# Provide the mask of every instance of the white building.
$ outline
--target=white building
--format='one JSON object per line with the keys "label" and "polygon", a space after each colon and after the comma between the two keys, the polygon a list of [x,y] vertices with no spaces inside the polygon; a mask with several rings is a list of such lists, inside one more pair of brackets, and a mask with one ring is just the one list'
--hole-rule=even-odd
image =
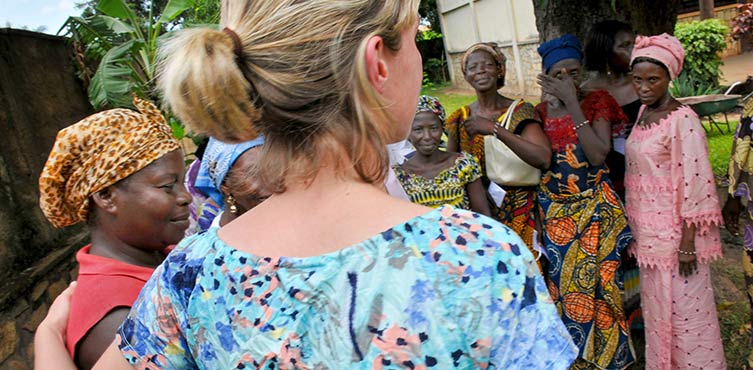
{"label": "white building", "polygon": [[445,47],[448,57],[448,66],[452,85],[463,88],[470,88],[463,78],[460,63],[463,54],[468,47],[477,42],[496,42],[501,46],[507,57],[506,86],[501,90],[505,95],[539,97],[541,91],[536,83],[536,76],[541,70],[541,60],[536,50],[539,44],[539,36],[536,25],[532,0],[437,0]]}

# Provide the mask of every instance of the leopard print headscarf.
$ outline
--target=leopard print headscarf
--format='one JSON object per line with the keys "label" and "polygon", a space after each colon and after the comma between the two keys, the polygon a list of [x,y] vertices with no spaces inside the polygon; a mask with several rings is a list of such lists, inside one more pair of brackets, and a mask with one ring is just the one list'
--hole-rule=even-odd
{"label": "leopard print headscarf", "polygon": [[139,112],[128,109],[113,109],[94,114],[64,129],[60,130],[39,179],[40,193],[40,207],[47,218],[56,227],[64,227],[86,220],[89,212],[90,196],[128,177],[168,153],[180,148],[160,111],[150,102],[134,97],[134,104]]}

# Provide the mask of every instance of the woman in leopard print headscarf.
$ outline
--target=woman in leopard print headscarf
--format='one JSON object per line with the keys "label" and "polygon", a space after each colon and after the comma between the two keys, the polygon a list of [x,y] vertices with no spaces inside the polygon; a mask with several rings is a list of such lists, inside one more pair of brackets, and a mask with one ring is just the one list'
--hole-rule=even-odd
{"label": "woman in leopard print headscarf", "polygon": [[140,110],[114,109],[95,114],[60,131],[39,180],[40,188],[40,205],[45,215],[55,227],[63,227],[87,221],[92,241],[76,254],[79,265],[78,287],[73,297],[67,332],[67,347],[80,369],[91,367],[114,335],[145,282],[165,256],[164,248],[180,241],[188,224],[188,204],[191,198],[183,184],[184,165],[182,152],[163,117],[153,104],[134,98],[134,105]]}

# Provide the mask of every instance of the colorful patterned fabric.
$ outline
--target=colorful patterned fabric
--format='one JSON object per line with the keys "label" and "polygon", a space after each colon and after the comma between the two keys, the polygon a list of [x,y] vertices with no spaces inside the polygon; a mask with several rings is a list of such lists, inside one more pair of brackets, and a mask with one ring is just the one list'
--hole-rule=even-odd
{"label": "colorful patterned fabric", "polygon": [[[728,178],[730,182],[729,189],[729,196],[740,197],[748,205],[741,217],[741,224],[743,228],[743,269],[745,277],[745,286],[751,309],[751,322],[753,322],[753,200],[751,189],[753,182],[753,99],[749,99],[744,106],[740,122],[736,131],[730,158]],[[747,360],[747,366],[753,370],[753,330],[751,330],[751,351]]]}
{"label": "colorful patterned fabric", "polygon": [[224,196],[221,190],[221,186],[236,160],[248,150],[264,144],[264,137],[261,136],[249,141],[233,144],[222,142],[214,138],[210,138],[202,159],[200,168],[195,182],[195,186],[198,190],[212,198],[217,205],[224,206]]}
{"label": "colorful patterned fabric", "polygon": [[[621,201],[611,186],[605,165],[593,166],[589,162],[573,128],[572,118],[568,115],[556,118],[548,118],[546,107],[543,103],[537,107],[544,122],[544,130],[552,145],[551,167],[543,176],[539,189],[539,197],[544,223],[544,241],[549,259],[547,278],[550,293],[558,307],[562,319],[580,350],[580,357],[573,368],[624,369],[636,360],[630,337],[622,302],[622,277],[620,273],[621,255],[632,239]],[[581,105],[585,116],[592,122],[604,118],[616,127],[624,122],[620,107],[608,93],[600,91],[587,94]]]}
{"label": "colorful patterned fabric", "polygon": [[604,181],[597,186],[575,195],[558,195],[550,193],[545,186],[539,194],[539,200],[544,216],[544,241],[549,259],[548,274],[549,291],[557,306],[562,319],[580,350],[580,360],[603,369],[623,369],[636,360],[622,303],[622,279],[618,272],[622,252],[632,239],[621,203],[608,182]]}
{"label": "colorful patterned fabric", "polygon": [[398,368],[525,369],[567,369],[577,353],[550,300],[543,281],[522,241],[509,229],[488,218],[475,213],[443,207],[407,221],[355,245],[325,255],[302,258],[254,256],[225,245],[217,236],[217,229],[185,239],[154,273],[118,333],[119,347],[128,361],[137,368],[273,369],[393,369]]}
{"label": "colorful patterned fabric", "polygon": [[[547,187],[549,192],[562,195],[575,194],[595,187],[608,176],[608,169],[604,165],[592,166],[587,159],[574,128],[574,124],[570,115],[566,115],[558,118],[547,118],[543,128],[552,146],[552,158],[550,168],[542,176],[541,185]],[[584,115],[591,122],[604,119],[611,123],[612,133],[624,131],[627,122],[627,118],[619,105],[607,91],[594,91],[585,96],[581,104]],[[547,117],[547,108],[544,102],[535,107],[541,117]]]}
{"label": "colorful patterned fabric", "polygon": [[[668,114],[664,119],[649,127],[635,126],[627,142],[626,205],[635,242],[631,249],[641,267],[641,302],[645,328],[647,369],[683,368],[689,360],[693,367],[708,369],[725,369],[711,281],[709,277],[709,262],[722,254],[719,230],[722,220],[713,172],[709,160],[705,132],[698,117],[690,107],[682,106]],[[694,225],[698,228],[695,237],[695,248],[698,261],[698,272],[689,277],[679,276],[677,251],[680,247],[683,225]]]}
{"label": "colorful patterned fabric", "polygon": [[209,199],[205,194],[196,189],[194,185],[201,165],[201,159],[196,158],[189,166],[186,172],[186,175],[184,179],[184,185],[193,199],[189,205],[189,225],[185,233],[185,237],[192,235],[197,232],[198,218],[198,211],[201,207],[203,203]]}
{"label": "colorful patterned fabric", "polygon": [[[751,310],[750,320],[753,322],[753,250],[745,248],[742,252],[742,261],[746,291],[747,296]],[[749,345],[751,349],[747,358],[747,367],[753,369],[753,329],[749,329]]]}
{"label": "colorful patterned fabric", "polygon": [[753,195],[751,191],[753,183],[753,99],[749,99],[744,107],[740,122],[736,130],[732,148],[728,174],[729,183],[728,192],[730,196],[739,197],[747,203],[747,207],[742,220],[744,239],[744,247],[749,250],[753,250]]}
{"label": "colorful patterned fabric", "polygon": [[[491,200],[490,205],[495,219],[501,222],[515,231],[524,241],[532,253],[539,254],[533,250],[533,233],[536,227],[534,213],[537,206],[536,193],[536,187],[516,187],[503,186],[506,193],[504,201],[501,207],[497,207]],[[445,131],[457,138],[460,150],[471,154],[478,159],[482,169],[482,180],[485,186],[489,185],[490,181],[486,176],[485,164],[484,139],[483,135],[470,136],[463,126],[470,116],[470,106],[465,106],[453,112],[448,118],[445,127]],[[509,130],[519,135],[527,124],[539,124],[539,118],[533,106],[529,103],[522,103],[516,107],[511,118]],[[507,111],[503,111],[500,115],[501,118]]]}
{"label": "colorful patterned fabric", "polygon": [[199,207],[197,210],[197,221],[194,232],[197,233],[201,233],[206,231],[210,228],[214,221],[220,214],[225,208],[219,205],[211,198],[207,198]]}
{"label": "colorful patterned fabric", "polygon": [[418,103],[416,113],[429,112],[435,114],[443,123],[446,119],[446,113],[444,108],[438,99],[434,97],[425,95],[420,95]]}
{"label": "colorful patterned fabric", "polygon": [[94,114],[70,126],[59,131],[54,144],[39,179],[40,195],[40,207],[47,218],[56,227],[64,227],[86,220],[89,212],[89,200],[90,196],[122,180],[145,167],[156,160],[180,147],[160,111],[151,103],[134,97],[133,103],[139,111],[127,109],[113,109]]}
{"label": "colorful patterned fabric", "polygon": [[403,164],[398,164],[393,167],[396,175],[411,202],[435,208],[445,205],[468,210],[470,209],[470,202],[467,190],[467,185],[481,178],[481,168],[476,158],[462,151],[457,157],[451,167],[445,169],[438,173],[435,178],[429,179],[407,171]]}

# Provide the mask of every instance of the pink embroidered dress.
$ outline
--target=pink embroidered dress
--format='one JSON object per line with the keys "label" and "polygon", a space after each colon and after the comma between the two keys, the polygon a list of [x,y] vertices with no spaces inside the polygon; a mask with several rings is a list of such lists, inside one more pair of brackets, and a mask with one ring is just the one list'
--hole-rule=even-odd
{"label": "pink embroidered dress", "polygon": [[[708,158],[708,151],[705,133],[695,112],[687,106],[681,106],[659,122],[649,127],[635,126],[627,141],[626,155],[627,169],[625,178],[626,192],[626,209],[635,241],[631,251],[637,258],[641,271],[641,300],[646,329],[646,369],[685,369],[689,368],[726,369],[708,263],[714,258],[721,256],[721,242],[719,232],[722,219],[713,173]],[[698,272],[688,277],[682,277],[678,272],[678,251],[681,241],[683,223],[696,226],[695,244],[698,261]]]}

